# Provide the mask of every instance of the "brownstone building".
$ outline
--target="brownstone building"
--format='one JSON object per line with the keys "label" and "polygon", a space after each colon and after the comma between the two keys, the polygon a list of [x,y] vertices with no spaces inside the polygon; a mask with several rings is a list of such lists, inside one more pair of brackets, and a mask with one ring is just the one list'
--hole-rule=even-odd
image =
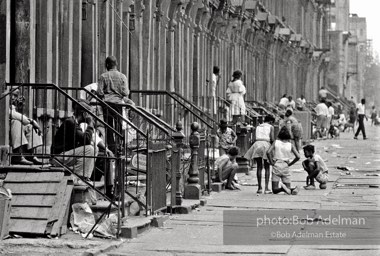
{"label": "brownstone building", "polygon": [[[205,96],[210,95],[206,81],[211,79],[212,68],[215,64],[220,67],[222,74],[217,91],[219,96],[225,97],[225,89],[234,69],[242,69],[247,90],[246,100],[267,101],[276,102],[284,92],[297,98],[303,93],[308,100],[316,99],[318,88],[326,83],[325,51],[327,47],[328,8],[331,2],[324,0],[266,0],[260,1],[244,0],[90,0],[0,0],[0,32],[3,36],[0,45],[0,81],[40,83],[53,83],[63,87],[81,87],[96,81],[104,69],[104,59],[111,54],[117,57],[120,70],[128,76],[131,89],[145,89],[175,91],[202,107],[206,107]],[[30,114],[37,115],[40,105],[29,107]],[[5,132],[0,137],[0,144],[4,143]]]}

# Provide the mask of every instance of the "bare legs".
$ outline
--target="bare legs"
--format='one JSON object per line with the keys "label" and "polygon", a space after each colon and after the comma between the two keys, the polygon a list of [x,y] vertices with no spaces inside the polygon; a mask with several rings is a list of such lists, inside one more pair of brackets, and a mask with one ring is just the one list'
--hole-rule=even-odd
{"label": "bare legs", "polygon": [[258,189],[257,193],[262,193],[262,184],[261,186],[262,172],[263,166],[264,164],[265,174],[265,192],[268,193],[270,192],[269,187],[270,170],[270,166],[268,161],[263,159],[264,158],[255,158],[255,160],[257,164],[257,173]]}

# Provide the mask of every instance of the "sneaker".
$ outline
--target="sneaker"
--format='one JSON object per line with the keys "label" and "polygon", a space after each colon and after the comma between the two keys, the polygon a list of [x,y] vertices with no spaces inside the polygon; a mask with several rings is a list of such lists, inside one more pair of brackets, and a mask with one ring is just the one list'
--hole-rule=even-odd
{"label": "sneaker", "polygon": [[262,189],[261,188],[257,190],[257,194],[262,194]]}
{"label": "sneaker", "polygon": [[265,189],[264,194],[271,194],[274,193],[270,190],[266,190]]}
{"label": "sneaker", "polygon": [[309,186],[304,186],[304,189],[307,190],[314,190],[317,188],[313,185],[307,185]]}
{"label": "sneaker", "polygon": [[369,138],[364,137],[366,138],[363,138],[363,140],[367,140]]}
{"label": "sneaker", "polygon": [[354,139],[357,140],[359,139],[355,136]]}

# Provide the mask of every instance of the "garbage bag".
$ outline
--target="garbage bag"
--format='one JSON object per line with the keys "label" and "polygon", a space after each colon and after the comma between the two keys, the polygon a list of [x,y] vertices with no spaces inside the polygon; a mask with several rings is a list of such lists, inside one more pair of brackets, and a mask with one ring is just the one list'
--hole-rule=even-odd
{"label": "garbage bag", "polygon": [[72,209],[73,211],[70,217],[70,223],[72,228],[74,232],[87,233],[91,230],[92,226],[95,224],[95,218],[92,211],[90,207],[87,203],[76,203],[72,205]]}

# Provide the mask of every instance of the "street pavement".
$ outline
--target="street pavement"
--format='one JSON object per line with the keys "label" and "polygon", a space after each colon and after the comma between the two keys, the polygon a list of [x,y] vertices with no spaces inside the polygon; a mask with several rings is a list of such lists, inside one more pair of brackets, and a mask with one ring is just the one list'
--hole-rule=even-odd
{"label": "street pavement", "polygon": [[[313,142],[317,151],[326,162],[329,169],[329,182],[326,190],[304,190],[306,175],[301,166],[302,159],[292,167],[292,185],[297,185],[301,188],[299,194],[295,196],[283,195],[284,194],[272,195],[256,194],[257,184],[254,171],[250,172],[250,175],[238,174],[242,184],[241,191],[223,191],[219,193],[213,193],[207,197],[207,205],[198,209],[187,215],[172,215],[162,228],[154,228],[134,239],[126,241],[122,246],[107,253],[108,256],[125,255],[221,255],[229,254],[242,255],[373,255],[380,255],[380,240],[376,241],[378,245],[357,245],[353,242],[349,241],[335,245],[322,244],[314,245],[294,245],[290,240],[288,244],[280,245],[223,245],[223,210],[253,210],[257,211],[294,209],[339,210],[379,210],[380,186],[380,127],[371,127],[368,122],[366,125],[368,140],[363,140],[361,134],[358,140],[354,140],[352,132],[342,133],[338,139],[320,140]],[[364,229],[351,230],[366,236],[368,240],[372,239],[375,231],[378,235],[380,231],[379,225],[370,230]],[[347,167],[347,170],[340,170],[336,167]]]}

